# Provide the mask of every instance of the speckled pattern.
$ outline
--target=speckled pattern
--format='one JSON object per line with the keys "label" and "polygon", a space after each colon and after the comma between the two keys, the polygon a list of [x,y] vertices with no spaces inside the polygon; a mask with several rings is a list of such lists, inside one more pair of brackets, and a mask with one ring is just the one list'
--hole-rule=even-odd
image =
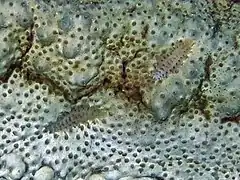
{"label": "speckled pattern", "polygon": [[205,0],[200,1],[180,0],[98,0],[94,1],[64,0],[0,0],[0,170],[0,180],[201,180],[238,180],[240,176],[240,54],[240,5],[236,1],[222,0],[215,1]]}

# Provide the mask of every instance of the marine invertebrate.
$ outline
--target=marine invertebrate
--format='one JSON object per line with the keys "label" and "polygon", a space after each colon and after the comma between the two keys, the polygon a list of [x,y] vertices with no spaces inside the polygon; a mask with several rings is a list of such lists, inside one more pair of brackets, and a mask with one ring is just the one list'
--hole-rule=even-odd
{"label": "marine invertebrate", "polygon": [[[154,179],[234,179],[239,176],[239,124],[229,121],[223,123],[224,117],[233,117],[239,114],[239,66],[239,48],[236,44],[239,33],[239,7],[238,3],[224,5],[223,1],[214,3],[207,0],[199,1],[161,0],[157,1],[141,0],[83,1],[34,1],[1,1],[0,32],[4,40],[1,47],[0,58],[7,66],[0,64],[0,73],[4,80],[0,85],[0,179],[40,179],[43,173],[45,179],[63,180],[100,178],[108,180],[139,179],[143,178]],[[168,77],[157,81],[153,79],[154,72],[167,72]],[[210,117],[205,116],[205,112],[210,112]]]}

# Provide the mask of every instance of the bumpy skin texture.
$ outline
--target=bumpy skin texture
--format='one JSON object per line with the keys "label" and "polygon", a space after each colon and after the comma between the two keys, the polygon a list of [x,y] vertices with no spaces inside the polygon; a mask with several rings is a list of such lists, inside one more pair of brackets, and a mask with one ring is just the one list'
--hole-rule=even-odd
{"label": "bumpy skin texture", "polygon": [[35,179],[58,180],[97,179],[106,180],[197,179],[238,179],[240,170],[240,126],[240,78],[240,5],[232,1],[224,0],[214,1],[150,0],[74,1],[56,0],[47,1],[33,0],[26,1],[20,0],[11,1],[0,0],[0,89],[0,179],[19,180]]}

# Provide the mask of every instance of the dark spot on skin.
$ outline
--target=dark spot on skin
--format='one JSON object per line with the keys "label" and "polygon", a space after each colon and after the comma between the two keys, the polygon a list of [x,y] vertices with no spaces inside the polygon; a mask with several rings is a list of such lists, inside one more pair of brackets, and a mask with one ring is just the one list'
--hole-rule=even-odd
{"label": "dark spot on skin", "polygon": [[215,38],[218,33],[220,30],[222,24],[221,23],[218,19],[214,25],[213,30],[212,38]]}
{"label": "dark spot on skin", "polygon": [[149,29],[149,25],[147,24],[148,25],[144,26],[143,31],[141,33],[143,39],[145,39],[148,33]]}
{"label": "dark spot on skin", "polygon": [[206,60],[205,63],[205,68],[204,66],[205,71],[205,75],[204,79],[208,81],[210,80],[210,66],[212,65],[213,61],[211,56],[209,55]]}
{"label": "dark spot on skin", "polygon": [[233,115],[235,116],[230,116],[224,117],[221,119],[221,123],[232,122],[236,123],[240,123],[240,115]]}
{"label": "dark spot on skin", "polygon": [[240,3],[240,0],[230,0],[230,2],[235,3]]}
{"label": "dark spot on skin", "polygon": [[125,61],[123,61],[122,64],[122,78],[125,79],[126,79],[127,76],[126,71],[127,62]]}

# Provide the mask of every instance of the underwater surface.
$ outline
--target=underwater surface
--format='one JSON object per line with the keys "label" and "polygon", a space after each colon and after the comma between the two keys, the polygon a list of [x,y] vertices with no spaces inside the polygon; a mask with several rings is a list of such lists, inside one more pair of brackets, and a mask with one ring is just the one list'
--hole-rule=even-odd
{"label": "underwater surface", "polygon": [[81,0],[0,0],[0,176],[0,180],[240,180],[240,2],[235,0]]}

